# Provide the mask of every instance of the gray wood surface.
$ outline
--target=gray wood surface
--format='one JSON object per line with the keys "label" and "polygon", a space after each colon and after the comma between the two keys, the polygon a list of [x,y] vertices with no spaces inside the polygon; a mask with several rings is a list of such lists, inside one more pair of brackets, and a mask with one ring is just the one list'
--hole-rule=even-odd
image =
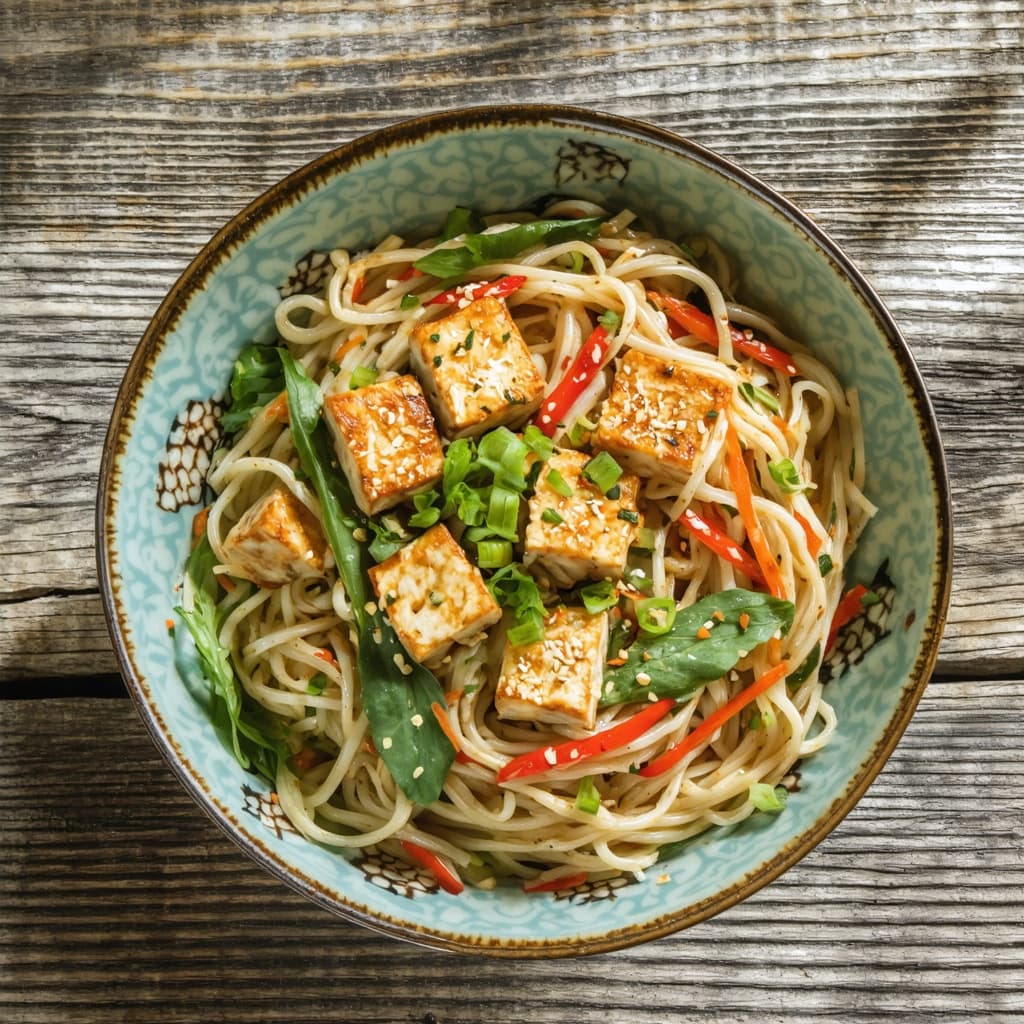
{"label": "gray wood surface", "polygon": [[[1024,325],[1024,21],[1019,0],[894,0],[890,3],[590,2],[248,2],[0,0],[0,737],[0,1019],[16,1021],[225,1020],[548,1021],[1024,1019],[1024,799],[1021,794],[1024,615],[1022,336]],[[811,213],[862,267],[900,323],[930,388],[947,449],[956,513],[953,597],[937,674],[892,761],[854,813],[803,863],[740,907],[673,938],[580,965],[483,963],[416,949],[333,920],[251,866],[186,799],[155,754],[128,701],[87,697],[116,690],[114,663],[100,607],[93,552],[93,505],[102,439],[118,383],[149,317],[187,262],[219,226],[273,182],[323,151],[375,128],[430,110],[492,102],[555,100],[641,118],[689,136],[744,165]]]}

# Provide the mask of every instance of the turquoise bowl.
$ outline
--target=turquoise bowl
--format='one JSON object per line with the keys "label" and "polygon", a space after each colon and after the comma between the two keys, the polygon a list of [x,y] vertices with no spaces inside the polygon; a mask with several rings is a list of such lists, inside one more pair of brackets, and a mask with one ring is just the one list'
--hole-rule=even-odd
{"label": "turquoise bowl", "polygon": [[[157,311],[130,363],[113,412],[101,472],[97,513],[99,571],[110,632],[126,682],[152,738],[191,795],[251,858],[316,903],[344,917],[394,936],[446,949],[519,957],[562,956],[613,950],[688,927],[735,904],[797,862],[841,821],[883,766],[915,709],[934,665],[948,601],[951,560],[950,500],[941,444],[924,386],[895,324],[869,285],[832,240],[792,204],[730,162],[674,134],[632,120],[559,106],[508,106],[451,111],[389,127],[325,154],[272,188],[221,229],[190,264]],[[554,193],[594,200],[612,209],[628,207],[669,238],[706,232],[730,253],[741,268],[743,300],[772,314],[860,393],[865,421],[869,493],[880,507],[857,552],[856,578],[871,578],[883,566],[885,599],[873,621],[874,644],[854,651],[853,664],[827,687],[841,724],[835,741],[801,765],[799,789],[782,815],[755,815],[738,826],[707,832],[639,878],[557,894],[527,895],[515,888],[445,894],[424,877],[380,856],[345,856],[302,839],[287,826],[263,782],[241,771],[208,722],[185,629],[168,630],[202,479],[233,357],[248,341],[273,337],[273,309],[287,290],[316,284],[322,252],[336,246],[359,250],[392,232],[412,237],[436,231],[455,203],[490,211],[525,208]]]}

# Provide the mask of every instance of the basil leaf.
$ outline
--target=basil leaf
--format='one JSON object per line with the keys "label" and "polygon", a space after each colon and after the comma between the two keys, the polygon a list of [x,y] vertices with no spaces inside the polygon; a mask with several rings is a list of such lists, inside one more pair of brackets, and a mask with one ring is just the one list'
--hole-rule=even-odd
{"label": "basil leaf", "polygon": [[[409,799],[425,806],[437,800],[456,752],[431,712],[431,703],[445,700],[439,683],[429,671],[413,661],[405,650],[389,621],[377,605],[368,603],[368,548],[354,536],[354,528],[369,529],[369,523],[356,509],[351,490],[337,466],[326,428],[320,421],[322,398],[319,389],[287,351],[280,350],[285,373],[293,438],[302,468],[307,472],[320,499],[326,531],[359,628],[358,660],[363,705],[368,717],[375,746],[399,787]],[[399,663],[409,666],[409,675],[402,674]],[[419,728],[412,723],[417,714],[423,720]]]}
{"label": "basil leaf", "polygon": [[246,427],[259,410],[275,398],[284,388],[284,380],[280,362],[276,350],[270,346],[253,344],[242,350],[234,362],[229,390],[231,406],[221,417],[221,427],[231,435]]}
{"label": "basil leaf", "polygon": [[[670,632],[656,636],[641,635],[627,650],[626,664],[606,671],[600,704],[606,706],[637,700],[647,700],[649,696],[687,698],[701,686],[724,675],[747,653],[779,632],[786,633],[793,622],[794,608],[793,603],[756,592],[734,589],[709,596],[678,612]],[[713,621],[709,639],[698,639],[697,631],[709,620]],[[740,628],[739,619],[745,613],[749,618],[746,629]],[[637,682],[638,672],[651,681],[645,686]],[[721,622],[713,618],[717,611],[725,617]]]}
{"label": "basil leaf", "polygon": [[361,524],[348,512],[356,506],[347,481],[337,467],[332,445],[325,426],[320,422],[323,398],[317,385],[307,375],[304,368],[285,349],[278,349],[284,370],[292,435],[301,467],[311,481],[320,501],[325,530],[337,563],[338,570],[352,605],[357,625],[362,629],[365,624],[365,606],[369,599],[366,550],[352,532]]}
{"label": "basil leaf", "polygon": [[[445,779],[455,756],[455,751],[432,712],[431,705],[445,700],[442,688],[431,672],[411,660],[383,612],[378,608],[367,620],[367,628],[360,637],[358,660],[363,702],[376,748],[395,781],[409,799],[423,806],[436,802],[441,793]],[[399,664],[407,665],[411,672],[403,675]]]}
{"label": "basil leaf", "polygon": [[422,272],[444,279],[455,277],[489,262],[510,259],[526,249],[539,244],[552,245],[567,241],[594,239],[603,221],[602,217],[573,220],[537,220],[488,234],[465,234],[462,246],[435,250],[414,263],[414,267]]}
{"label": "basil leaf", "polygon": [[174,609],[185,623],[194,642],[201,674],[207,683],[212,700],[208,707],[215,729],[228,739],[235,758],[243,769],[260,774],[271,783],[275,783],[279,760],[287,755],[282,726],[265,713],[245,694],[232,668],[229,651],[219,642],[220,625],[215,596],[216,590],[213,569],[216,559],[205,535],[192,551],[186,564],[186,571],[192,582],[194,599],[191,611],[179,606]]}
{"label": "basil leaf", "polygon": [[480,232],[485,225],[477,212],[467,207],[456,206],[448,213],[439,241],[448,241],[460,235],[472,232]]}

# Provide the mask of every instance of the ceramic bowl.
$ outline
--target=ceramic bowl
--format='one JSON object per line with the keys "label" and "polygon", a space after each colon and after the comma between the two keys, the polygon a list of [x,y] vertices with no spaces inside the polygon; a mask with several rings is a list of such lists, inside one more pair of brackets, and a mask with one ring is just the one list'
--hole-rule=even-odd
{"label": "ceramic bowl", "polygon": [[[153,739],[192,796],[252,859],[324,908],[391,935],[449,949],[513,956],[556,956],[606,951],[662,936],[725,910],[769,882],[811,850],[854,806],[893,749],[913,713],[934,664],[947,604],[950,579],[950,503],[940,440],[923,384],[893,319],[853,264],[810,218],[741,168],[687,140],[646,124],[583,110],[549,106],[471,108],[410,121],[361,138],[315,160],[270,189],[218,232],[188,267],[156,312],[128,368],[111,420],[101,473],[97,519],[100,576],[109,626],[124,677]],[[788,332],[816,349],[863,402],[870,493],[881,508],[858,549],[852,576],[878,579],[884,598],[849,651],[850,667],[827,685],[840,722],[836,740],[801,766],[800,789],[782,815],[754,815],[737,827],[709,831],[641,877],[539,897],[511,888],[447,895],[421,875],[377,855],[344,856],[306,841],[289,828],[261,780],[242,771],[218,739],[188,681],[196,679],[196,662],[181,635],[168,633],[179,575],[233,357],[248,341],[273,337],[273,309],[284,293],[318,285],[325,252],[336,245],[358,250],[393,232],[415,238],[437,230],[455,203],[490,212],[524,208],[553,193],[596,200],[611,209],[629,207],[669,238],[706,232],[733,256],[742,270],[742,299],[774,315]]]}

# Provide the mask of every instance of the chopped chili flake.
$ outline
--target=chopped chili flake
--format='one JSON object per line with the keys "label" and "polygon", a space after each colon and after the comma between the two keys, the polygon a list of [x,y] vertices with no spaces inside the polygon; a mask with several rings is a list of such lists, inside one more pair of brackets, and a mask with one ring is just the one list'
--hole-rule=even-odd
{"label": "chopped chili flake", "polygon": [[750,621],[750,615],[746,612],[742,612],[740,615],[738,620],[740,628],[744,631],[748,628]]}
{"label": "chopped chili flake", "polygon": [[711,634],[710,630],[705,627],[706,626],[702,626],[697,630],[696,635],[698,639],[705,640],[710,638]]}

